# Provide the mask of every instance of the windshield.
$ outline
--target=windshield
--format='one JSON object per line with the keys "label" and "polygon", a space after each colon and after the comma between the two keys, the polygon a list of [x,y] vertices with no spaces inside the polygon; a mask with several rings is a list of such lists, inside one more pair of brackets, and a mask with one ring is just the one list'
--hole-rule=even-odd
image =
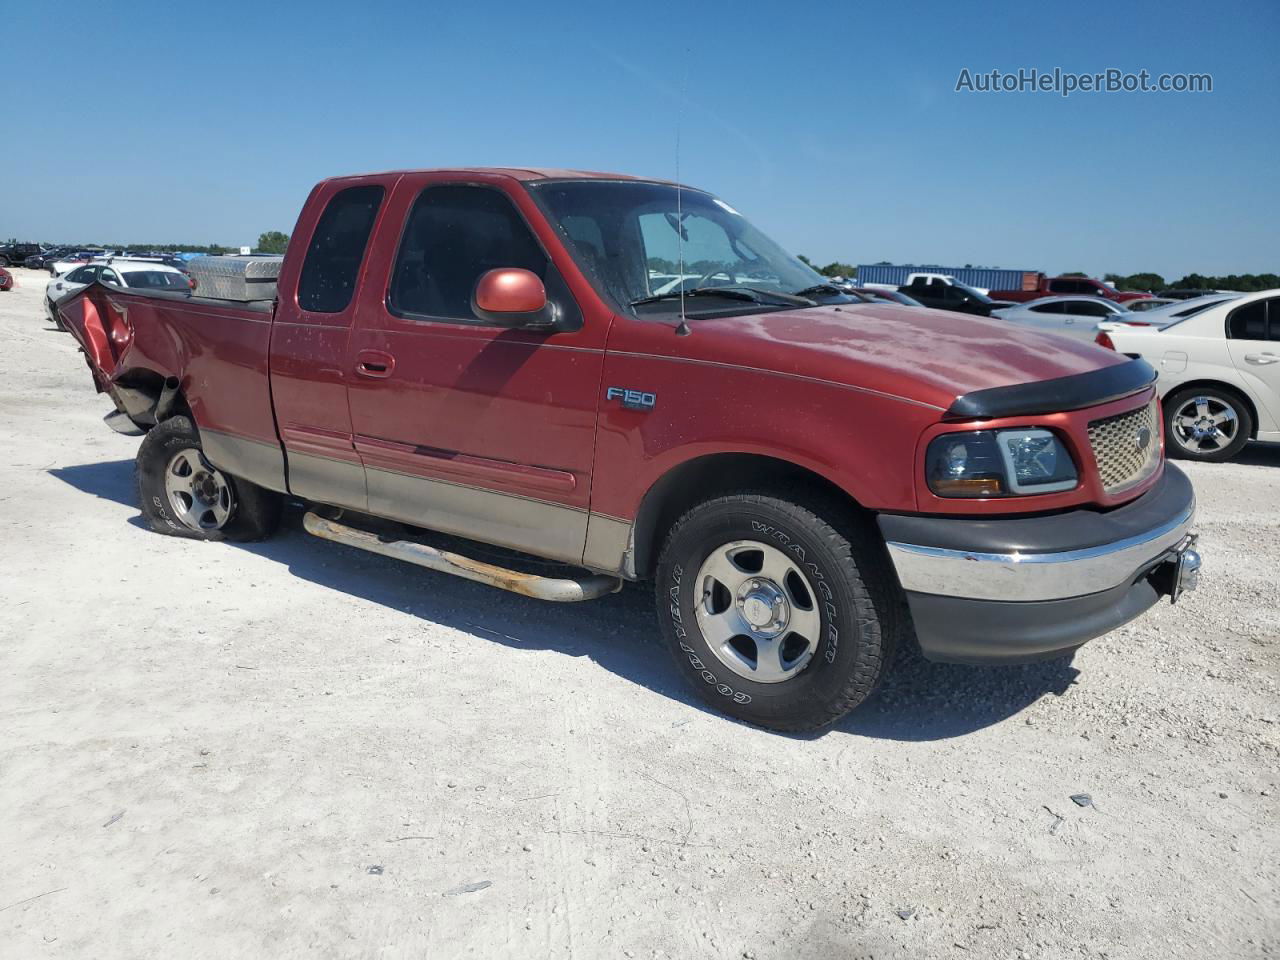
{"label": "windshield", "polygon": [[185,275],[176,272],[162,271],[128,271],[123,274],[126,283],[129,287],[180,290],[188,290],[190,285]]}
{"label": "windshield", "polygon": [[[577,180],[534,183],[528,187],[558,229],[578,263],[602,290],[623,307],[650,298],[671,296],[659,309],[679,309],[679,293],[712,288],[746,289],[762,294],[790,295],[824,285],[825,279],[759,231],[728,204],[702,191],[683,188],[678,199],[675,185],[634,181]],[[713,296],[686,306],[689,314],[706,308]],[[831,295],[846,299],[833,288]],[[766,306],[788,306],[771,302]]]}

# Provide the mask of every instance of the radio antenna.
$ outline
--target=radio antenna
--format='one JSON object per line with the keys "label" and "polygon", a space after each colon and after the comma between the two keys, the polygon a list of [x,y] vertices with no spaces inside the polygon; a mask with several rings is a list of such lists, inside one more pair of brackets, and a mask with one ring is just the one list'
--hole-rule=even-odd
{"label": "radio antenna", "polygon": [[677,273],[680,298],[679,302],[680,320],[675,330],[677,336],[688,336],[691,330],[687,323],[685,308],[685,283],[683,253],[683,240],[685,233],[682,209],[682,190],[680,170],[681,129],[688,76],[689,50],[683,59],[684,65],[677,109],[677,118],[675,144],[675,178],[677,209],[677,248],[678,254]]}

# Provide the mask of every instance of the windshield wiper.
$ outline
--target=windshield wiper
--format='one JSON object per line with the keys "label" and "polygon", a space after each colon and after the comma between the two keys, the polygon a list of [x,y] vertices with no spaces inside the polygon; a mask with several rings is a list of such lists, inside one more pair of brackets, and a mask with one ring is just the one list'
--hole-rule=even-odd
{"label": "windshield wiper", "polygon": [[[698,287],[682,292],[685,298],[712,296],[719,296],[729,299],[740,300],[757,303],[763,302],[759,296],[747,290],[723,287]],[[682,295],[678,290],[639,298],[630,301],[630,307],[680,299]]]}
{"label": "windshield wiper", "polygon": [[817,294],[828,293],[842,295],[848,295],[846,291],[831,283],[823,282],[807,287],[795,292],[794,295],[800,297],[807,297]]}
{"label": "windshield wiper", "polygon": [[[683,292],[684,298],[716,296],[761,304],[767,304],[771,298],[776,305],[817,306],[814,301],[802,296],[787,294],[782,292],[738,285],[728,286],[697,287]],[[639,298],[631,301],[629,305],[635,306],[680,299],[682,294],[678,291]]]}

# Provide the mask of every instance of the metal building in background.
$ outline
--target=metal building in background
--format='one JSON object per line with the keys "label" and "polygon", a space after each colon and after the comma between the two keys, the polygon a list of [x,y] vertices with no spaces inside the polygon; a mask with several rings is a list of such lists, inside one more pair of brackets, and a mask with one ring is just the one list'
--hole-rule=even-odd
{"label": "metal building in background", "polygon": [[907,283],[907,277],[913,273],[933,273],[951,276],[960,282],[976,288],[995,290],[1035,290],[1040,274],[1036,271],[993,268],[927,265],[861,264],[857,268],[857,283],[861,285],[868,284],[888,284],[900,286]]}

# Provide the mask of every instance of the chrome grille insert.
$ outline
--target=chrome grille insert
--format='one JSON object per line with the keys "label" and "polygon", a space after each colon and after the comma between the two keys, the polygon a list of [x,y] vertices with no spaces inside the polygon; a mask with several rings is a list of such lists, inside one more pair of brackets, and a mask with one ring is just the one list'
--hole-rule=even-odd
{"label": "chrome grille insert", "polygon": [[1161,448],[1158,403],[1155,399],[1141,408],[1091,422],[1088,426],[1088,435],[1104,489],[1108,493],[1116,493],[1143,481],[1157,469],[1161,460]]}

